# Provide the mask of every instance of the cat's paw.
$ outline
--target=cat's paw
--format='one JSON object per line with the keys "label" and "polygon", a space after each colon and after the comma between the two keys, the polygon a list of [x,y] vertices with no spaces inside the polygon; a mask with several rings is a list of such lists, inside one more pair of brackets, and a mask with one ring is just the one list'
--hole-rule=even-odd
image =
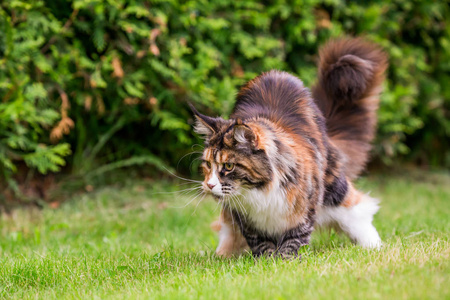
{"label": "cat's paw", "polygon": [[277,251],[275,254],[276,257],[279,257],[283,259],[284,260],[301,260],[301,254],[300,254],[296,252],[289,252]]}
{"label": "cat's paw", "polygon": [[260,257],[264,256],[266,257],[270,257],[274,255],[276,251],[276,247],[274,243],[267,241],[265,242],[260,244],[252,249],[252,252],[255,257]]}

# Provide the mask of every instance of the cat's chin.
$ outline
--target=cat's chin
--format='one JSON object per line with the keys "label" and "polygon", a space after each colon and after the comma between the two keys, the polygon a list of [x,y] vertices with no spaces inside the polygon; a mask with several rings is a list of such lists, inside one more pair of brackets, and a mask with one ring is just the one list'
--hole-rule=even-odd
{"label": "cat's chin", "polygon": [[227,193],[228,194],[222,193],[216,193],[210,192],[210,193],[216,201],[220,201],[225,202],[230,201],[232,198],[233,194]]}
{"label": "cat's chin", "polygon": [[215,192],[208,191],[209,194],[212,195],[213,198],[217,201],[222,201],[224,199],[225,195],[223,194],[213,193]]}

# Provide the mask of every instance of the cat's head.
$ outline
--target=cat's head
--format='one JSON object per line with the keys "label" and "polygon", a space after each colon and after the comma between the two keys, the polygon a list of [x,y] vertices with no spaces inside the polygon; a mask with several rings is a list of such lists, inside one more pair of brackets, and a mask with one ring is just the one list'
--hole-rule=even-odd
{"label": "cat's head", "polygon": [[194,131],[204,137],[205,141],[205,147],[203,153],[201,168],[205,177],[202,185],[204,190],[213,194],[216,198],[220,198],[225,200],[234,195],[239,195],[243,189],[253,189],[262,188],[271,182],[273,176],[273,172],[270,163],[268,150],[273,147],[270,133],[264,125],[254,121],[245,121],[238,119],[234,119],[226,120],[219,117],[215,118],[200,114],[195,108],[191,106],[195,116],[196,120]]}

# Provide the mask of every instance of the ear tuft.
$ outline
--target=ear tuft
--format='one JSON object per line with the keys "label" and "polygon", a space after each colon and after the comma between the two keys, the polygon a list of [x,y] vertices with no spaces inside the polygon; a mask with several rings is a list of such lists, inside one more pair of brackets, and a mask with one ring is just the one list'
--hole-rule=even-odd
{"label": "ear tuft", "polygon": [[239,143],[247,143],[247,140],[245,136],[246,128],[243,126],[235,126],[234,131],[234,136],[235,140]]}
{"label": "ear tuft", "polygon": [[[257,147],[258,142],[257,141],[255,133],[254,133],[250,127],[242,123],[242,120],[241,123],[243,125],[235,125],[234,128],[234,138],[238,144],[242,145],[243,146],[250,146]],[[236,124],[238,124],[237,121]]]}
{"label": "ear tuft", "polygon": [[210,127],[206,125],[207,124],[203,122],[202,119],[196,116],[196,121],[194,127],[194,132],[200,135],[210,136],[211,135],[214,133],[214,130]]}
{"label": "ear tuft", "polygon": [[216,118],[209,117],[199,113],[191,103],[189,103],[189,105],[196,119],[195,125],[194,126],[194,130],[197,134],[204,135],[208,137],[216,132],[216,126],[218,119]]}

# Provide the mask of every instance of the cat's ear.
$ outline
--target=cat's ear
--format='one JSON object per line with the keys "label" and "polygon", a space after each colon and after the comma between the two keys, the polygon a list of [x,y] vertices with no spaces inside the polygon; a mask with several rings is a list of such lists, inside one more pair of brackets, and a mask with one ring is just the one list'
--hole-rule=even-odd
{"label": "cat's ear", "polygon": [[233,131],[233,136],[238,145],[245,147],[247,147],[258,148],[259,144],[259,139],[257,133],[248,125],[243,123],[241,120],[237,119]]}
{"label": "cat's ear", "polygon": [[216,118],[209,117],[205,115],[199,113],[192,104],[188,103],[196,119],[196,121],[194,127],[194,132],[201,135],[207,136],[207,137],[212,135],[213,134],[217,131],[217,125],[218,119]]}

